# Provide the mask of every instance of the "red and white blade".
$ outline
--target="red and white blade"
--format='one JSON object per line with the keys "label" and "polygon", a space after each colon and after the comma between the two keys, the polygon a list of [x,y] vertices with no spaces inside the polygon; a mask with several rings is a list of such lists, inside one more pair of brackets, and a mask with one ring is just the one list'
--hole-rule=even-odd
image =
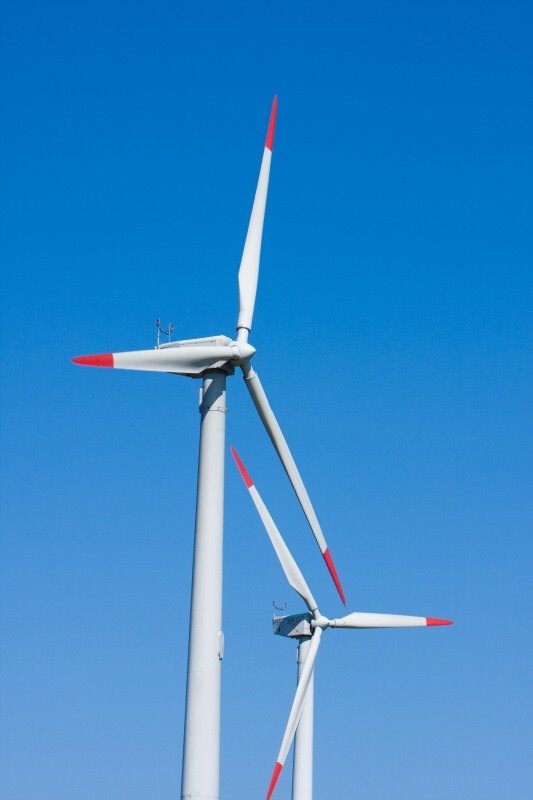
{"label": "red and white blade", "polygon": [[314,536],[343,604],[346,605],[345,595],[334,563],[319,522],[304,484],[291,452],[271,407],[259,377],[255,370],[248,366],[243,372],[246,385],[262,421],[283,465],[310,526]]}
{"label": "red and white blade", "polygon": [[230,346],[223,345],[204,346],[174,347],[136,351],[102,354],[76,357],[71,360],[75,363],[86,366],[143,371],[165,372],[191,376],[201,375],[205,370],[220,368],[235,356],[234,351]]}
{"label": "red and white blade", "polygon": [[266,797],[266,800],[270,800],[292,743],[302,712],[311,676],[312,675],[317,654],[320,643],[322,632],[322,628],[316,628],[312,636],[309,648],[303,668],[301,672],[282,743],[274,769]]}
{"label": "red and white blade", "polygon": [[278,99],[274,97],[259,177],[247,233],[238,276],[239,288],[239,312],[237,328],[251,331],[258,280],[262,237],[274,137]]}
{"label": "red and white blade", "polygon": [[330,620],[329,627],[350,628],[389,628],[412,627],[419,627],[441,625],[450,625],[454,623],[450,620],[416,616],[360,612],[354,612],[341,618]]}
{"label": "red and white blade", "polygon": [[231,446],[231,451],[237,465],[263,523],[289,583],[302,598],[311,612],[316,610],[317,604],[300,570],[281,535],[269,512],[236,450]]}

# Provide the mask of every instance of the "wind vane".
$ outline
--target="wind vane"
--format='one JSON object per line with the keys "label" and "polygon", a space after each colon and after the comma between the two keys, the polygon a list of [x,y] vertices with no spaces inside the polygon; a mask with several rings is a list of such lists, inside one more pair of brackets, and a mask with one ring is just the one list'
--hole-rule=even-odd
{"label": "wind vane", "polygon": [[159,349],[160,345],[160,338],[161,334],[168,336],[168,342],[172,341],[171,340],[171,335],[174,329],[174,325],[170,322],[168,326],[168,330],[162,329],[161,325],[160,318],[157,318],[155,322],[156,322],[157,332],[157,340],[156,349]]}

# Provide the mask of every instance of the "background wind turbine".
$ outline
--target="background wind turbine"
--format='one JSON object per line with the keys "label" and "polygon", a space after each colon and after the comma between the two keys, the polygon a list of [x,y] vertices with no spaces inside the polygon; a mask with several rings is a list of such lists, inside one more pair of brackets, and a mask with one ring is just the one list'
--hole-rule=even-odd
{"label": "background wind turbine", "polygon": [[252,325],[259,270],[260,253],[278,102],[275,96],[272,107],[258,182],[239,272],[239,310],[236,340],[220,335],[161,344],[155,349],[74,357],[75,363],[87,366],[162,372],[203,379],[200,400],[201,420],[188,660],[182,782],[182,797],[192,800],[219,797],[220,741],[220,664],[223,656],[224,642],[222,630],[222,562],[226,388],[226,378],[239,366],[252,399],[304,511],[321,552],[343,602],[345,598],[330,552],[299,472],[258,377],[250,362],[256,350],[247,342]]}
{"label": "background wind turbine", "polygon": [[[329,628],[391,628],[436,626],[453,624],[451,620],[417,616],[360,612],[353,612],[338,619],[329,619],[321,614],[317,603],[302,574],[235,449],[230,449],[263,523],[289,583],[301,597],[308,607],[308,613],[275,618],[275,633],[296,638],[303,636],[309,639],[305,654],[299,666],[297,687],[284,735],[267,794],[267,800],[271,798],[297,729],[306,702],[308,691],[312,686],[314,667],[323,632]],[[310,777],[301,782],[301,794],[292,800],[310,800],[312,790]],[[308,752],[298,754],[298,758],[305,758],[310,764],[312,757],[312,738],[306,737]],[[307,710],[306,733],[312,722],[312,699]],[[297,772],[301,765],[297,763]]]}

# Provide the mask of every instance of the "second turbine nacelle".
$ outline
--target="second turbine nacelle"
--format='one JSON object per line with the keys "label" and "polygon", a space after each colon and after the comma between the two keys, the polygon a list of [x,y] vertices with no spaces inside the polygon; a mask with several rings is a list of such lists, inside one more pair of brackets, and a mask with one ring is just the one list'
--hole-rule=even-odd
{"label": "second turbine nacelle", "polygon": [[192,377],[200,377],[209,370],[220,369],[232,375],[235,365],[240,365],[249,360],[255,353],[255,348],[246,342],[232,340],[226,336],[217,336],[171,342],[163,344],[155,349],[103,354],[77,357],[73,359],[75,363],[88,366],[170,373]]}
{"label": "second turbine nacelle", "polygon": [[313,631],[311,623],[313,619],[313,615],[307,611],[307,613],[293,614],[285,616],[273,616],[273,624],[274,634],[291,638],[295,638],[308,637],[312,635]]}

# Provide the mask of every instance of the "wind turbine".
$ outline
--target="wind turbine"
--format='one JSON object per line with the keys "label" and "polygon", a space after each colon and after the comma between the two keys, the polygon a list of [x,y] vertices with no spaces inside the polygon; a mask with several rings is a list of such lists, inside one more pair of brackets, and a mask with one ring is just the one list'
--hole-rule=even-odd
{"label": "wind turbine", "polygon": [[239,309],[236,341],[223,335],[160,344],[155,349],[74,357],[75,363],[87,366],[172,373],[203,380],[200,396],[201,419],[189,638],[183,761],[181,794],[185,800],[212,800],[219,797],[220,734],[220,676],[224,645],[222,627],[222,562],[226,389],[226,377],[234,374],[236,366],[240,367],[248,390],[302,507],[341,599],[345,603],[342,587],[324,536],[297,467],[259,379],[251,364],[255,349],[248,341],[252,323],[259,271],[260,252],[277,111],[277,97],[274,97],[258,181],[238,276],[239,292]]}
{"label": "wind turbine", "polygon": [[[313,689],[314,666],[323,632],[329,628],[347,628],[351,629],[417,627],[448,625],[453,624],[451,620],[414,616],[360,612],[353,612],[341,618],[329,619],[321,614],[317,604],[302,574],[235,449],[231,448],[232,453],[283,569],[287,580],[304,601],[308,609],[308,613],[275,618],[275,632],[287,636],[308,638],[305,655],[299,664],[298,683],[278,757],[274,769],[266,798],[270,800],[299,724],[304,707],[309,699],[309,705],[306,711],[304,752],[299,752],[296,758],[312,762],[312,740],[309,736],[309,727],[312,723],[312,695],[308,699],[308,692]],[[293,796],[293,800],[310,800],[312,790],[308,772],[305,778],[306,764],[296,763],[295,774],[302,777],[298,797]]]}

